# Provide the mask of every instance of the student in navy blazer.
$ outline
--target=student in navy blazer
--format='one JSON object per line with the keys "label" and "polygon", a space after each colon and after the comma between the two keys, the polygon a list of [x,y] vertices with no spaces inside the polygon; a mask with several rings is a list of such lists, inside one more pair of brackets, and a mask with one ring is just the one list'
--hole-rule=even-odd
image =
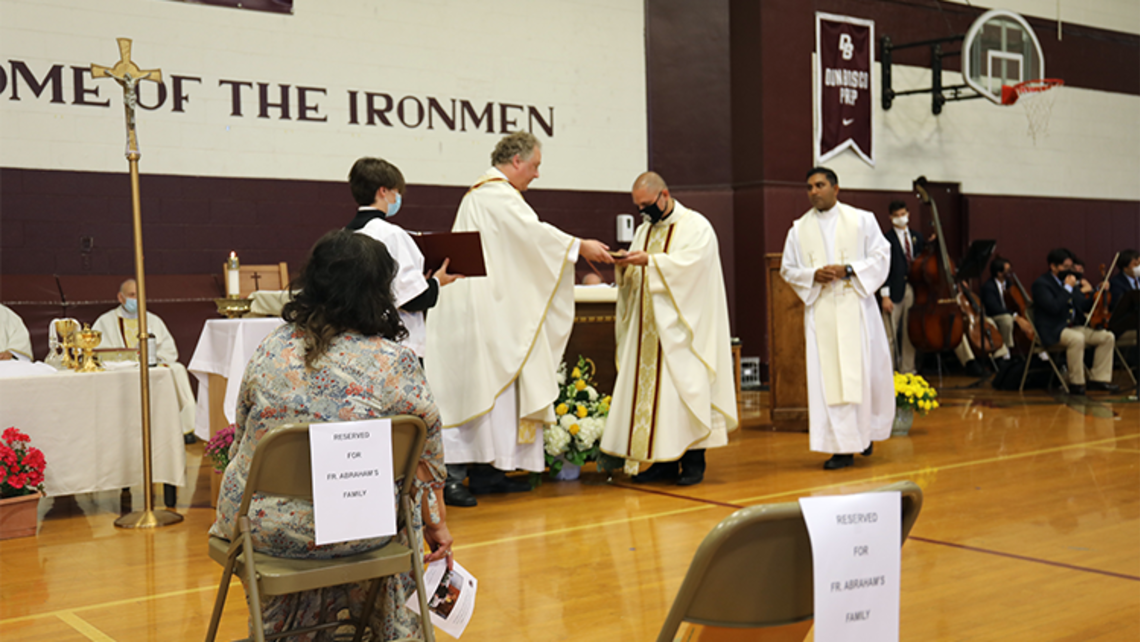
{"label": "student in navy blazer", "polygon": [[1084,394],[1086,389],[1084,355],[1086,346],[1095,347],[1094,361],[1087,387],[1090,390],[1115,391],[1119,389],[1111,383],[1113,349],[1115,344],[1113,333],[1103,330],[1093,330],[1084,326],[1084,317],[1093,302],[1080,291],[1078,278],[1072,271],[1072,253],[1063,248],[1058,248],[1049,252],[1047,259],[1049,270],[1036,280],[1032,287],[1035,326],[1045,346],[1063,345],[1066,349],[1071,394]]}
{"label": "student in navy blazer", "polygon": [[915,349],[910,339],[907,327],[907,319],[914,300],[913,290],[907,279],[911,261],[923,251],[925,243],[921,236],[908,227],[909,215],[905,202],[897,200],[890,203],[889,210],[892,229],[883,233],[891,247],[891,260],[887,279],[880,291],[882,310],[893,338],[892,345],[896,347],[894,357],[898,372],[915,374]]}

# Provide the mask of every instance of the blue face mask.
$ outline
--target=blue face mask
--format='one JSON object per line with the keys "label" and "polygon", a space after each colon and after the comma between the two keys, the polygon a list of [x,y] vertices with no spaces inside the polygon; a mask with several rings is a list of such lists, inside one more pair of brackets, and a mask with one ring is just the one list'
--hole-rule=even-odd
{"label": "blue face mask", "polygon": [[127,298],[123,306],[126,311],[130,314],[137,314],[138,310],[137,299],[135,298]]}
{"label": "blue face mask", "polygon": [[384,218],[390,218],[395,216],[398,212],[402,204],[402,195],[399,193],[397,193],[396,200],[393,204],[389,205],[386,213]]}

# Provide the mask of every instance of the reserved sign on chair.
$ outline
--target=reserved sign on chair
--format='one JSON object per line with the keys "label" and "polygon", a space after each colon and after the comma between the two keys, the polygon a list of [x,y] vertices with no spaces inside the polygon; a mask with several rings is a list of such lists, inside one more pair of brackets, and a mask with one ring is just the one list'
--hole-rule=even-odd
{"label": "reserved sign on chair", "polygon": [[874,640],[878,642],[899,642],[901,554],[901,493],[892,491],[835,496],[803,497],[799,501],[811,542],[814,576],[815,642],[835,642],[845,640]]}
{"label": "reserved sign on chair", "polygon": [[390,418],[377,420],[310,424],[310,437],[312,480],[316,545],[323,545],[346,541],[395,535],[397,531]]}

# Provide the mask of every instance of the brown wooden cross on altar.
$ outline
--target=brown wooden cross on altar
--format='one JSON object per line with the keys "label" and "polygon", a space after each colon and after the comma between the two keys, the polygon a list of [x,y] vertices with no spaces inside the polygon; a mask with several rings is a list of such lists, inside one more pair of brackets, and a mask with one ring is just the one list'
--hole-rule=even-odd
{"label": "brown wooden cross on altar", "polygon": [[254,282],[254,291],[259,290],[259,282],[261,275],[255,270],[251,276]]}
{"label": "brown wooden cross on altar", "polygon": [[137,105],[137,93],[136,88],[139,81],[143,80],[162,81],[161,71],[157,69],[143,71],[131,59],[132,40],[128,38],[117,38],[121,59],[112,67],[107,67],[96,64],[91,64],[91,73],[94,78],[112,77],[122,86],[124,94],[124,105],[127,127],[127,156],[139,156],[137,137],[135,127],[135,113]]}

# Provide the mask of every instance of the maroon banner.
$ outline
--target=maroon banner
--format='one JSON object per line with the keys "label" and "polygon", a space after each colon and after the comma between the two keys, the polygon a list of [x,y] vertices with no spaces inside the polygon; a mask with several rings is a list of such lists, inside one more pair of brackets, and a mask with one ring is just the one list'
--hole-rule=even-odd
{"label": "maroon banner", "polygon": [[204,4],[259,11],[264,11],[280,13],[293,13],[293,0],[174,0],[188,3],[199,4]]}
{"label": "maroon banner", "polygon": [[874,63],[874,21],[823,13],[817,13],[817,68],[818,74],[817,101],[816,157],[821,163],[850,148],[869,164],[874,165],[873,147],[871,71]]}

